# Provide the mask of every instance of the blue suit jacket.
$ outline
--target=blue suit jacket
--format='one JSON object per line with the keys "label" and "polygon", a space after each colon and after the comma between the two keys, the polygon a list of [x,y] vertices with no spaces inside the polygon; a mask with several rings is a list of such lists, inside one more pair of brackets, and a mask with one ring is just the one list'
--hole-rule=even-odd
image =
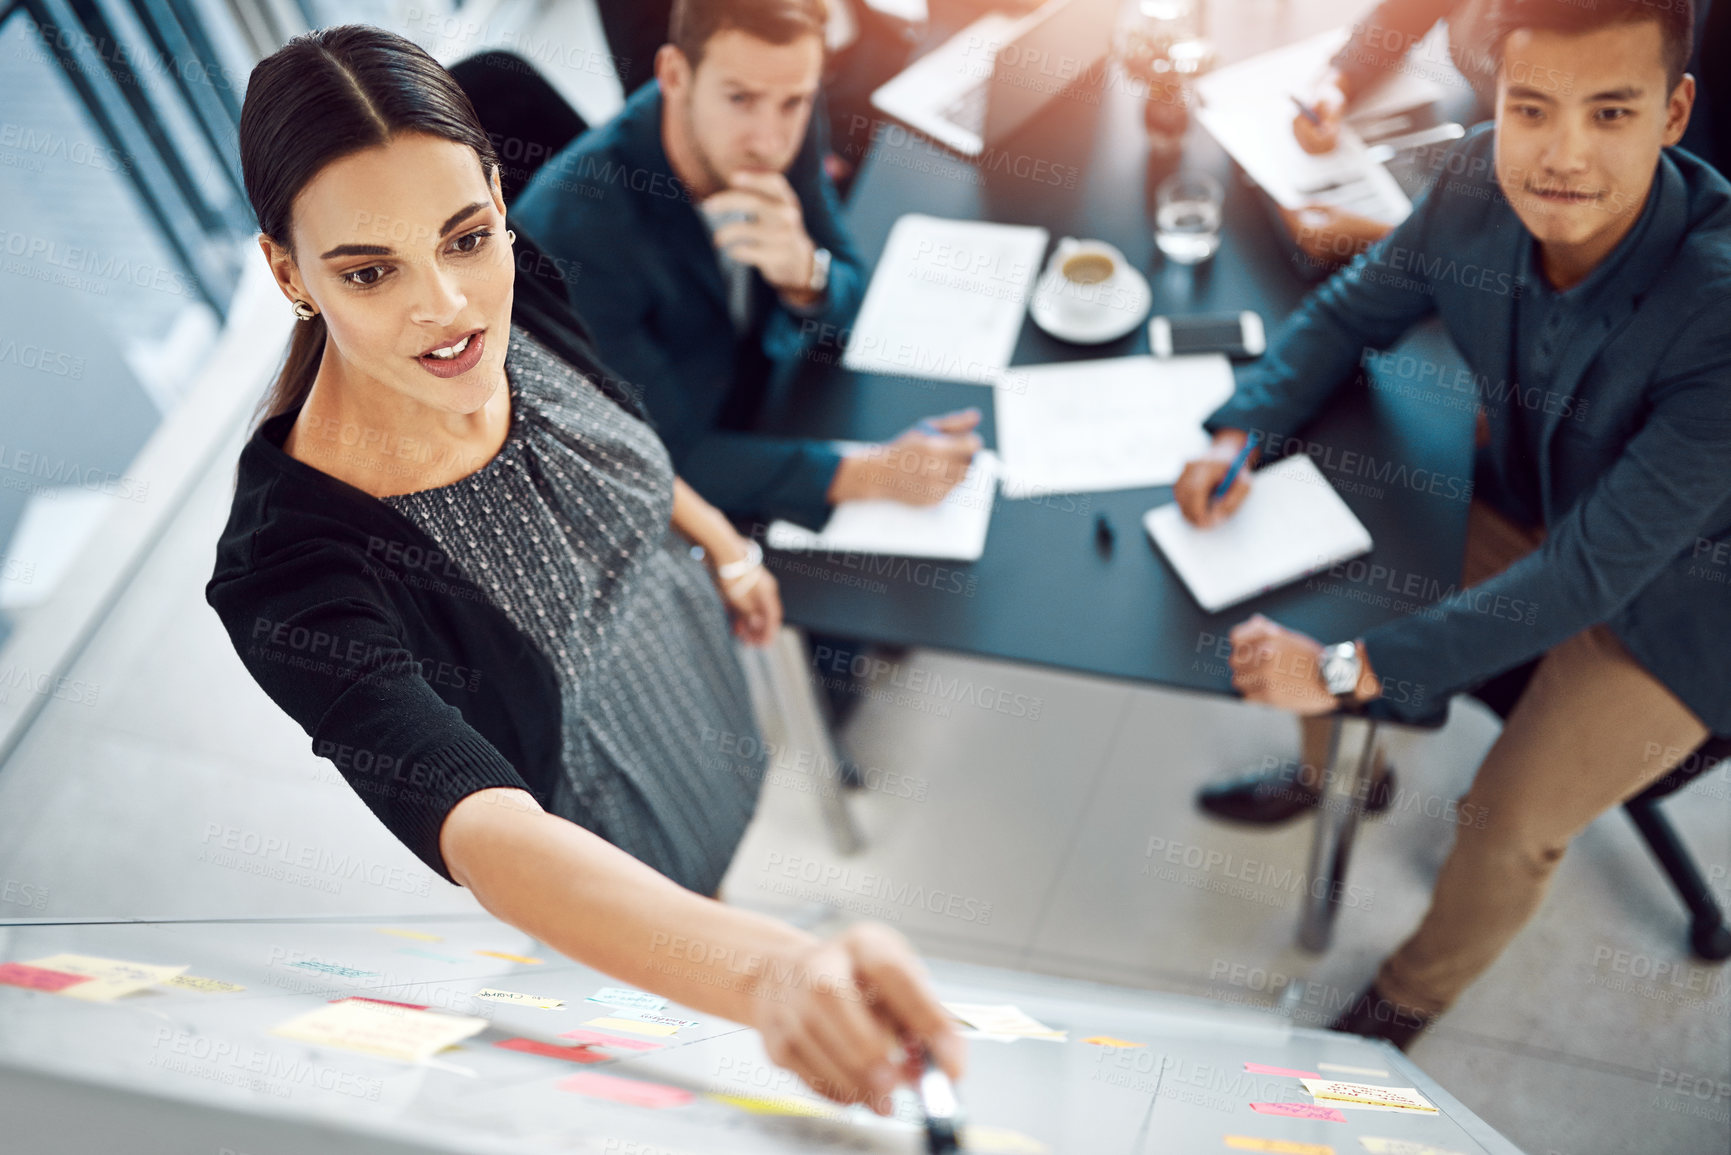
{"label": "blue suit jacket", "polygon": [[[1438,699],[1531,659],[1584,628],[1606,622],[1638,660],[1717,733],[1731,728],[1731,184],[1690,153],[1672,148],[1659,160],[1647,237],[1630,253],[1592,315],[1568,335],[1549,397],[1527,410],[1539,424],[1539,461],[1510,461],[1521,444],[1493,415],[1491,453],[1504,456],[1502,477],[1535,465],[1546,540],[1541,548],[1481,585],[1449,596],[1427,613],[1385,623],[1364,635],[1366,649],[1379,676],[1423,688],[1416,701],[1384,701],[1387,713],[1416,718],[1433,712]],[[1531,237],[1498,190],[1493,167],[1494,125],[1479,126],[1438,160],[1439,183],[1392,234],[1312,294],[1260,363],[1242,374],[1235,396],[1210,418],[1209,427],[1259,428],[1280,435],[1296,431],[1352,373],[1365,347],[1387,348],[1417,321],[1436,313],[1475,374],[1466,389],[1505,397],[1512,370],[1516,278]],[[1531,609],[1516,620],[1495,610],[1517,602]],[[1440,397],[1452,386],[1429,378]]]}
{"label": "blue suit jacket", "polygon": [[794,316],[760,276],[752,274],[756,325],[743,343],[728,316],[724,283],[708,227],[670,166],[661,139],[662,95],[654,81],[637,90],[618,117],[574,141],[540,170],[513,207],[513,216],[563,268],[573,304],[591,329],[603,360],[644,405],[685,481],[715,505],[736,516],[783,517],[814,527],[828,517],[827,491],[841,457],[829,443],[768,436],[752,432],[770,362],[789,360],[829,327],[832,336],[849,322],[863,295],[866,277],[862,262],[841,222],[838,198],[822,169],[823,119],[817,113],[787,177],[799,199],[806,229],[815,243],[833,254],[828,293],[814,315]]}

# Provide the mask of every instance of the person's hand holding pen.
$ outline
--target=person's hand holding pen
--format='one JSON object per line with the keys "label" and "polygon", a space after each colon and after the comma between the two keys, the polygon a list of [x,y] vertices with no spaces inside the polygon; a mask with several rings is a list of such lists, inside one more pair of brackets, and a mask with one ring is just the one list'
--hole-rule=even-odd
{"label": "person's hand holding pen", "polygon": [[1328,69],[1308,91],[1291,94],[1296,110],[1292,130],[1299,144],[1307,153],[1320,154],[1331,152],[1337,145],[1350,95],[1347,82],[1338,69]]}
{"label": "person's hand holding pen", "polygon": [[1187,463],[1174,486],[1174,499],[1186,520],[1199,527],[1208,528],[1219,524],[1235,513],[1249,494],[1251,486],[1250,474],[1259,452],[1257,435],[1240,430],[1226,429],[1216,433],[1212,446],[1204,455]]}
{"label": "person's hand holding pen", "polygon": [[827,496],[832,505],[851,500],[886,499],[920,507],[939,504],[966,475],[972,459],[984,444],[975,430],[981,418],[981,411],[971,408],[923,420],[887,444],[871,446],[845,456],[834,477]]}

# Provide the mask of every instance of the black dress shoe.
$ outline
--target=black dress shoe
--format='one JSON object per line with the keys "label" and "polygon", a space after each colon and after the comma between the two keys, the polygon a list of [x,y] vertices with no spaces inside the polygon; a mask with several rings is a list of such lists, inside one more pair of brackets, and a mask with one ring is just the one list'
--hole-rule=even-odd
{"label": "black dress shoe", "polygon": [[[1298,779],[1298,762],[1288,759],[1271,768],[1255,770],[1238,777],[1204,786],[1197,794],[1198,805],[1205,811],[1227,821],[1256,825],[1273,825],[1287,821],[1318,805],[1321,793]],[[1367,814],[1380,814],[1389,808],[1394,790],[1392,768],[1372,783],[1365,809]]]}
{"label": "black dress shoe", "polygon": [[1387,999],[1372,984],[1329,1026],[1328,1030],[1388,1041],[1404,1052],[1418,1036],[1434,1022],[1435,1017]]}

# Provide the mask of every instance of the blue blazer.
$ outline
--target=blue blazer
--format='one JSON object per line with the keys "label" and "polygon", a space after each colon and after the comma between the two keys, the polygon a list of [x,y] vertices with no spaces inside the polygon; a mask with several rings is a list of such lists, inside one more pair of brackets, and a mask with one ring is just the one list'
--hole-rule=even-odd
{"label": "blue blazer", "polygon": [[830,443],[753,433],[770,363],[791,360],[826,332],[832,344],[857,309],[867,281],[863,263],[841,222],[838,198],[822,167],[824,129],[817,113],[787,177],[800,201],[807,232],[833,255],[827,297],[811,315],[793,315],[761,276],[753,274],[755,328],[742,343],[727,312],[725,286],[708,227],[669,164],[661,139],[662,96],[657,82],[640,87],[615,119],[577,139],[543,167],[513,206],[513,215],[562,267],[572,302],[592,331],[601,356],[649,413],[681,476],[708,500],[730,514],[821,525],[830,511],[826,496],[841,456]]}
{"label": "blue blazer", "polygon": [[[1371,629],[1363,640],[1378,675],[1424,688],[1418,700],[1381,706],[1396,717],[1432,715],[1441,698],[1536,657],[1582,629],[1606,622],[1639,661],[1716,733],[1731,733],[1731,183],[1686,151],[1669,148],[1659,160],[1646,234],[1599,297],[1598,311],[1569,334],[1545,405],[1527,410],[1538,423],[1538,461],[1526,457],[1525,443],[1493,420],[1491,453],[1502,455],[1501,477],[1536,468],[1545,541],[1540,549],[1470,591],[1457,591],[1427,611]],[[1438,160],[1439,182],[1395,232],[1310,295],[1261,362],[1241,375],[1235,396],[1209,419],[1209,427],[1258,428],[1280,434],[1295,432],[1353,372],[1365,348],[1388,348],[1419,320],[1437,314],[1475,375],[1468,387],[1482,398],[1511,379],[1517,280],[1532,238],[1501,194],[1493,170],[1494,125],[1477,128]],[[1532,608],[1517,621],[1486,608],[1517,603]],[[1432,379],[1439,398],[1453,386]]]}

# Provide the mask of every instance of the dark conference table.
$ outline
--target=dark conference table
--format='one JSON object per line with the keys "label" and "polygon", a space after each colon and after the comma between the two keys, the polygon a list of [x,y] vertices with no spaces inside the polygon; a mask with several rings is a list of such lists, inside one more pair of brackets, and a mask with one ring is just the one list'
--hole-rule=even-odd
{"label": "dark conference table", "polygon": [[[1459,579],[1470,491],[1474,415],[1470,395],[1431,386],[1463,363],[1435,320],[1415,329],[1394,351],[1412,356],[1376,358],[1361,379],[1346,385],[1301,435],[1322,470],[1373,536],[1368,569],[1278,590],[1216,615],[1203,612],[1142,531],[1142,514],[1170,500],[1170,487],[995,501],[984,555],[975,563],[953,563],[827,553],[770,554],[789,622],[803,629],[881,644],[915,645],[1210,693],[1231,694],[1226,634],[1254,611],[1328,642],[1350,638],[1407,610],[1390,588],[1444,589]],[[1179,159],[1150,161],[1139,96],[1114,81],[1062,95],[977,166],[899,125],[880,126],[851,194],[848,217],[863,255],[875,262],[895,221],[905,213],[1046,227],[1054,245],[1064,236],[1099,238],[1116,246],[1150,279],[1156,314],[1256,310],[1272,334],[1310,291],[1257,192],[1243,183],[1210,135],[1193,123]],[[841,367],[838,347],[818,347],[777,390],[765,429],[804,436],[882,441],[926,416],[968,406],[983,409],[983,441],[994,447],[992,389],[974,384],[854,373]],[[1193,270],[1165,263],[1153,244],[1153,189],[1180,164],[1216,174],[1227,189],[1221,251],[1208,263]],[[1148,353],[1145,324],[1118,341],[1084,348],[1056,340],[1025,318],[1012,366]],[[1243,56],[1314,30],[1264,30]],[[1096,545],[1096,517],[1105,516],[1116,542],[1108,553]]]}

